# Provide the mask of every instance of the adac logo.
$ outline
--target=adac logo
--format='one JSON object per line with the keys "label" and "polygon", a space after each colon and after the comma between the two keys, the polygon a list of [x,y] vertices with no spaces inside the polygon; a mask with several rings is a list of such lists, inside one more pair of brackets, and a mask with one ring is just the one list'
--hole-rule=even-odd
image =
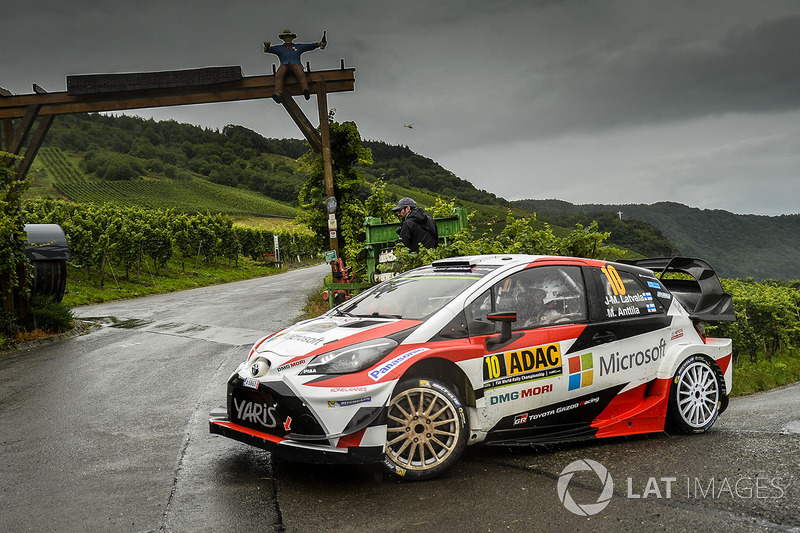
{"label": "adac logo", "polygon": [[[595,461],[588,459],[581,459],[570,463],[561,473],[557,485],[557,490],[559,498],[567,510],[579,516],[592,516],[602,511],[608,504],[613,494],[613,480],[605,467],[601,464]],[[590,503],[580,504],[574,501],[568,490],[568,486],[574,474],[581,471],[593,471],[598,477],[603,485],[600,494],[595,503]]]}
{"label": "adac logo", "polygon": [[562,357],[559,343],[552,344],[536,346],[510,352],[489,355],[484,358],[483,376],[485,389],[494,388],[514,383],[518,383],[550,377],[562,374]]}
{"label": "adac logo", "polygon": [[593,377],[594,373],[592,352],[568,358],[569,377],[568,386],[568,390],[575,390],[593,384]]}

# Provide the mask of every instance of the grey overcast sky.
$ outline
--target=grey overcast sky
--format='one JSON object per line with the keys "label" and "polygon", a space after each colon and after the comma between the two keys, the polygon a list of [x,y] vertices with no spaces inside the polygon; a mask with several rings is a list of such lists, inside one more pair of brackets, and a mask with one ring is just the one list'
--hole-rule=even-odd
{"label": "grey overcast sky", "polygon": [[[479,187],[511,200],[555,198],[577,203],[651,203],[667,200],[707,209],[722,209],[742,214],[800,214],[800,1],[794,0],[403,0],[207,1],[138,0],[134,2],[29,0],[5,4],[0,20],[0,85],[16,94],[32,93],[32,82],[50,91],[64,91],[66,74],[154,71],[240,64],[246,76],[270,73],[277,56],[264,54],[262,44],[287,28],[298,34],[297,42],[314,42],[328,31],[329,48],[303,54],[313,69],[337,68],[341,57],[356,70],[356,92],[331,94],[328,99],[338,121],[355,120],[364,139],[405,145]],[[284,110],[270,100],[130,111],[145,118],[170,119],[216,129],[238,123],[269,137],[302,137]],[[316,102],[298,101],[316,123]]]}

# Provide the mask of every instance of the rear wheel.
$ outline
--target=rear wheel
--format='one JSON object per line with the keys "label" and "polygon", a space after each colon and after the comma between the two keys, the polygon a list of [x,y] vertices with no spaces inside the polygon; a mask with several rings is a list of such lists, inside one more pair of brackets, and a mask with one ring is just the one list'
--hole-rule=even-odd
{"label": "rear wheel", "polygon": [[711,361],[702,356],[697,355],[689,358],[681,364],[674,377],[671,390],[668,417],[672,428],[679,432],[688,434],[705,432],[713,425],[719,415],[722,397],[722,388],[719,376]]}
{"label": "rear wheel", "polygon": [[467,442],[467,430],[466,413],[460,401],[450,388],[436,381],[420,379],[412,379],[400,383],[395,390],[389,404],[387,418],[387,443],[384,464],[391,475],[414,480],[423,480],[437,476],[453,466],[463,452]]}

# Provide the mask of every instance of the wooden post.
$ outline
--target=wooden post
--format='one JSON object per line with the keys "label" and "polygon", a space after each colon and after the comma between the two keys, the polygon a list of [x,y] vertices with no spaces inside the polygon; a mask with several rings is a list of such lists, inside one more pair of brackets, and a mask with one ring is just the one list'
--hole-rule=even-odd
{"label": "wooden post", "polygon": [[0,145],[3,151],[9,151],[12,141],[14,137],[14,127],[12,119],[8,118],[7,119],[3,119],[4,143]]}
{"label": "wooden post", "polygon": [[[327,198],[335,197],[331,156],[330,135],[326,87],[326,82],[323,80],[317,83],[317,95],[321,137],[325,187]],[[330,249],[336,251],[339,258],[338,235],[338,224],[336,229],[330,229]]]}

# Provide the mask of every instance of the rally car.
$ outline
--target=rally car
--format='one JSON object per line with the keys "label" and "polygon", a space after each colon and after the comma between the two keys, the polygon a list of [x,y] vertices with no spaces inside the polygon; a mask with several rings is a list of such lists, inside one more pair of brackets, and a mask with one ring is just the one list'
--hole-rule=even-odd
{"label": "rally car", "polygon": [[664,431],[666,427],[682,433],[705,433],[726,408],[731,387],[732,340],[706,337],[703,321],[735,320],[731,296],[725,293],[714,270],[702,260],[681,257],[617,263],[591,259],[522,255],[493,255],[443,259],[378,284],[317,318],[307,320],[258,340],[227,382],[227,405],[210,413],[210,432],[262,448],[288,460],[323,463],[382,463],[392,475],[412,479],[432,478],[453,466],[467,445],[482,443],[511,445],[621,436]]}

